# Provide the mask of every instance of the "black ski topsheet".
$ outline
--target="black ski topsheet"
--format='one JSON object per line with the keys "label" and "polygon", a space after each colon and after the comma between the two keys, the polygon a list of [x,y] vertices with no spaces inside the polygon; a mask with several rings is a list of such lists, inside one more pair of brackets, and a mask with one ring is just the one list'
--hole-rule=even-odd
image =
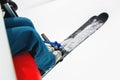
{"label": "black ski topsheet", "polygon": [[97,30],[106,22],[108,18],[108,14],[106,13],[101,13],[100,15],[91,17],[86,23],[79,28],[67,38],[61,43],[62,47],[68,52],[66,53],[69,53],[73,50],[81,43],[86,39]]}
{"label": "black ski topsheet", "polygon": [[[101,13],[100,15],[91,17],[87,22],[80,27],[73,33],[60,44],[62,45],[60,50],[63,50],[63,56],[61,60],[62,60],[72,51],[85,40],[92,34],[97,30],[106,22],[108,18],[108,14],[106,13]],[[49,70],[45,72],[42,76],[43,77],[57,65],[57,64],[53,66],[52,66]],[[47,41],[49,41],[48,38]]]}

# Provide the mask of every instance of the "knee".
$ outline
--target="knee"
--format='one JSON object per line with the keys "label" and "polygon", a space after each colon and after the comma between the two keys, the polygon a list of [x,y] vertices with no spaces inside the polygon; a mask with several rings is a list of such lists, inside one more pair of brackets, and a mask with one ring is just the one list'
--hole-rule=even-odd
{"label": "knee", "polygon": [[6,18],[4,19],[6,27],[7,28],[19,27],[22,26],[20,27],[24,26],[28,26],[34,28],[34,26],[31,20],[27,18],[23,17],[15,17],[13,18]]}
{"label": "knee", "polygon": [[34,27],[34,26],[31,20],[27,18],[23,17],[16,17],[16,21],[19,22],[20,25],[23,26],[29,26]]}

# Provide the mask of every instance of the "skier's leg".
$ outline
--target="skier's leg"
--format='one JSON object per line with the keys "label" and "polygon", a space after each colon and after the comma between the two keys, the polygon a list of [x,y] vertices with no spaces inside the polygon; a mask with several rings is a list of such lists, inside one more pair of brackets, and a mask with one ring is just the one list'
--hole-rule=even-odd
{"label": "skier's leg", "polygon": [[23,53],[27,51],[31,51],[34,52],[34,58],[37,64],[38,68],[42,69],[44,71],[48,70],[49,68],[55,64],[55,56],[50,52],[49,51],[42,40],[38,34],[33,28],[28,26],[23,26],[25,27],[19,27],[11,28],[7,29],[8,38],[9,40],[12,53],[12,55],[17,55],[19,53]]}
{"label": "skier's leg", "polygon": [[14,18],[5,18],[5,24],[7,28],[8,37],[9,39],[10,45],[12,52],[13,55],[17,55],[19,53],[23,53],[27,51],[28,53],[28,51],[31,52],[32,56],[33,55],[38,66],[38,67],[44,71],[48,70],[51,66],[55,64],[55,61],[56,63],[59,59],[58,57],[59,53],[61,58],[61,54],[60,51],[49,52],[44,43],[37,32],[36,32],[34,27],[32,23],[29,19],[21,17],[16,17]]}

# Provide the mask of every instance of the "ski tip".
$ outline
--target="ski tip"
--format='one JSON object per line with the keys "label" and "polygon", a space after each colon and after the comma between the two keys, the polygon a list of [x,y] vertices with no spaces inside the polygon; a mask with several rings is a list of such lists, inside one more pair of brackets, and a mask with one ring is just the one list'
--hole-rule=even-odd
{"label": "ski tip", "polygon": [[105,13],[101,13],[97,18],[97,19],[103,21],[101,22],[106,22],[109,16],[108,13],[104,12]]}
{"label": "ski tip", "polygon": [[95,20],[93,19],[97,18],[97,16],[93,16],[88,20]]}

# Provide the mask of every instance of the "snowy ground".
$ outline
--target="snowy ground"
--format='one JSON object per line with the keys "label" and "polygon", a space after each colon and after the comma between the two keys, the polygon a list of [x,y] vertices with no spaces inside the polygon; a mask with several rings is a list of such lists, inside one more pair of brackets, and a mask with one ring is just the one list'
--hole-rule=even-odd
{"label": "snowy ground", "polygon": [[41,33],[45,33],[51,40],[52,41],[56,40],[60,42],[64,39],[81,25],[88,20],[91,16],[96,15],[97,15],[102,12],[106,12],[109,14],[109,18],[106,24],[100,29],[85,41],[68,56],[64,60],[64,61],[55,67],[48,75],[43,78],[43,80],[120,80],[120,41],[120,36],[119,38],[120,30],[119,32],[120,26],[120,1],[118,0],[28,0],[14,0],[18,3],[19,7],[19,11],[18,9],[19,16],[24,16],[30,18],[33,22],[36,27],[37,31],[41,34]]}

